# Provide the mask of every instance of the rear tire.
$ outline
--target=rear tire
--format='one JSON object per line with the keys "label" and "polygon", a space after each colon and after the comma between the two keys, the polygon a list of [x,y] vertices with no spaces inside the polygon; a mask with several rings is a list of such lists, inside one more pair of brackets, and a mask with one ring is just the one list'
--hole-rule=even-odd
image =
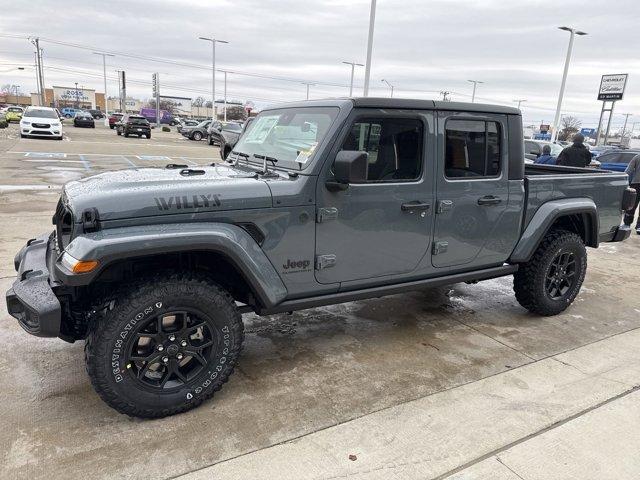
{"label": "rear tire", "polygon": [[548,233],[544,238],[529,261],[520,265],[520,269],[514,274],[514,282],[513,286],[517,300],[522,306],[532,312],[540,315],[549,316],[558,314],[565,310],[574,300],[579,292],[585,277],[587,265],[587,253],[581,237],[574,233],[563,230],[555,230]]}
{"label": "rear tire", "polygon": [[96,319],[90,330],[85,346],[86,367],[94,389],[106,403],[121,413],[141,418],[158,418],[190,410],[211,397],[229,378],[237,362],[243,342],[243,327],[241,317],[231,296],[224,290],[205,278],[176,274],[162,280],[150,279],[132,285],[103,303],[110,305]]}

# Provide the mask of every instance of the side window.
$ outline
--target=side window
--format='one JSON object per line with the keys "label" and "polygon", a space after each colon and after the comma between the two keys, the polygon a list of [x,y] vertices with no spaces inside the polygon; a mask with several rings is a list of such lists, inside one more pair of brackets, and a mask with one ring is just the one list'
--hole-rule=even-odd
{"label": "side window", "polygon": [[633,153],[622,153],[617,161],[624,164],[628,165],[629,163],[637,154]]}
{"label": "side window", "polygon": [[539,156],[540,154],[540,150],[538,144],[534,142],[525,141],[525,149],[526,153],[535,155]]}
{"label": "side window", "polygon": [[502,148],[500,123],[496,122],[477,120],[449,120],[446,124],[445,155],[445,174],[448,178],[491,177],[499,175],[501,166]]}
{"label": "side window", "polygon": [[620,154],[616,153],[610,153],[602,155],[598,160],[602,163],[619,163],[620,161]]}
{"label": "side window", "polygon": [[368,182],[388,182],[416,180],[420,177],[422,168],[422,149],[424,136],[422,123],[419,119],[393,118],[361,120],[353,124],[348,135],[343,144],[342,150],[366,151],[369,156],[369,162],[367,178]]}

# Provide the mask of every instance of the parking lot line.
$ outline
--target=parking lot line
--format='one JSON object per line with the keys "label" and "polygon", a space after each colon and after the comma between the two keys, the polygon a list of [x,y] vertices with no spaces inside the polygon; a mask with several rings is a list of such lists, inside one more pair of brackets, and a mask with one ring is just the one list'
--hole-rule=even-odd
{"label": "parking lot line", "polygon": [[120,157],[130,164],[133,168],[137,168],[137,165],[126,156],[123,155]]}
{"label": "parking lot line", "polygon": [[80,161],[82,162],[85,169],[85,170],[89,171],[93,170],[92,169],[89,162],[84,158],[84,155],[79,155]]}

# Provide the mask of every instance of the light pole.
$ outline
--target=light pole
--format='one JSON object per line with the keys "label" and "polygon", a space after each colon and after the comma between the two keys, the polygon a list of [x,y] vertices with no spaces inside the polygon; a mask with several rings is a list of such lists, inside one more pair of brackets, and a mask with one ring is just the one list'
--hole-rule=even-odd
{"label": "light pole", "polygon": [[[631,116],[634,114],[627,113],[622,115],[626,116],[625,117],[625,120],[621,135],[621,143],[622,141],[626,135],[626,128],[628,121],[629,116]],[[631,135],[630,136],[631,138]]]}
{"label": "light pole", "polygon": [[581,35],[579,36],[587,35],[587,33],[570,27],[563,26],[558,28],[562,30],[570,32],[570,37],[564,68],[562,80],[559,94],[556,112],[553,125],[553,132],[552,141],[556,141],[558,134],[559,123],[562,104],[565,89],[569,66],[571,58],[574,39],[575,35]]}
{"label": "light pole", "polygon": [[387,85],[389,88],[390,86],[390,96],[392,99],[394,91],[394,86],[385,79],[380,80]]}
{"label": "light pole", "polygon": [[520,109],[522,103],[528,101],[525,99],[514,99],[513,102],[517,102],[517,108]]}
{"label": "light pole", "polygon": [[104,105],[105,111],[105,115],[104,122],[105,126],[109,126],[108,113],[107,79],[106,74],[106,56],[113,57],[116,55],[100,52],[94,52],[92,54],[101,55],[103,60],[103,67],[104,89],[104,99],[105,103]]}
{"label": "light pole", "polygon": [[316,84],[309,82],[302,82],[303,85],[306,85],[306,100],[309,100],[309,88],[310,86],[314,86]]}
{"label": "light pole", "polygon": [[78,109],[79,107],[79,97],[78,86],[78,82],[75,82],[75,91],[76,93],[75,98],[76,96],[75,108]]}
{"label": "light pole", "polygon": [[368,34],[367,53],[365,70],[365,74],[363,96],[368,97],[370,77],[371,63],[373,40],[375,20],[376,6],[376,0],[371,0],[369,30]]}
{"label": "light pole", "polygon": [[349,97],[352,97],[353,91],[354,76],[354,72],[355,66],[363,66],[365,65],[354,62],[342,61],[344,62],[341,63],[346,64],[351,66],[350,86],[349,93]]}
{"label": "light pole", "polygon": [[227,119],[227,71],[224,71],[224,120],[226,123]]}
{"label": "light pole", "polygon": [[485,83],[483,81],[475,80],[467,80],[468,82],[473,83],[472,102],[473,104],[475,101],[475,99],[477,84],[481,84]]}
{"label": "light pole", "polygon": [[216,58],[215,54],[216,50],[216,43],[221,43],[228,44],[229,42],[224,40],[220,40],[215,38],[199,37],[199,39],[211,42],[212,46],[212,121],[216,121],[215,104],[215,80],[216,62]]}

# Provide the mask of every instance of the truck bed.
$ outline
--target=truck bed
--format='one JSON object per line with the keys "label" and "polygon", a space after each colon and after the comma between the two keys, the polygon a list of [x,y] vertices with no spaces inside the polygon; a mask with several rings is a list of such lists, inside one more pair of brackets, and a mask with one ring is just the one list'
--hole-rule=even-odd
{"label": "truck bed", "polygon": [[589,198],[596,204],[598,213],[598,232],[600,236],[604,236],[621,223],[621,203],[624,191],[629,186],[627,174],[596,169],[547,165],[525,165],[525,176],[526,208],[524,220],[524,228],[528,225],[530,220],[541,205],[547,201],[568,198]]}

